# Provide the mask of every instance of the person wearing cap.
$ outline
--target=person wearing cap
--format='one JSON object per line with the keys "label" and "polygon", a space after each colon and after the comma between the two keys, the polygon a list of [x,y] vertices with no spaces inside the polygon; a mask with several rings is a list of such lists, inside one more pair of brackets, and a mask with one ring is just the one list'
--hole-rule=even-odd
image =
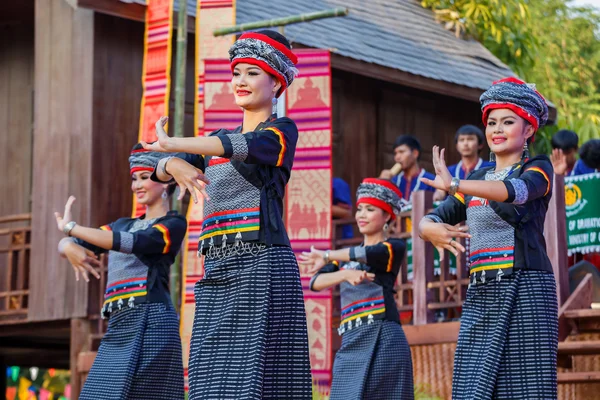
{"label": "person wearing cap", "polygon": [[101,316],[108,319],[108,329],[101,342],[98,353],[78,399],[88,400],[119,399],[184,399],[184,380],[181,339],[179,332],[179,320],[169,295],[169,271],[181,246],[187,227],[186,219],[174,211],[170,211],[170,198],[176,186],[154,182],[150,178],[155,165],[165,154],[146,150],[138,143],[132,150],[129,158],[132,190],[138,203],[145,207],[145,213],[138,218],[122,218],[96,229],[77,224],[72,217],[71,208],[75,199],[72,195],[68,200],[63,215],[55,214],[58,228],[67,235],[59,244],[59,253],[68,260],[74,269],[78,281],[81,273],[86,282],[90,273],[99,279],[99,273],[92,267],[99,266],[98,255],[108,252],[108,267],[107,284]]}
{"label": "person wearing cap", "polygon": [[357,205],[356,220],[358,228],[364,239],[362,245],[343,249],[322,251],[314,248],[300,256],[301,263],[309,269],[309,273],[314,273],[308,287],[317,292],[340,284],[341,322],[337,332],[342,336],[342,344],[335,357],[330,400],[363,399],[369,398],[385,400],[414,399],[411,352],[399,320],[399,314],[394,297],[394,287],[405,253],[404,240],[388,237],[389,225],[400,211],[402,194],[392,182],[383,179],[367,178],[359,186],[357,193]]}
{"label": "person wearing cap", "polygon": [[277,99],[292,82],[297,74],[297,59],[287,39],[275,31],[264,30],[242,34],[229,50],[232,74],[232,88],[236,104],[243,109],[243,124],[234,130],[220,129],[205,137],[175,138],[167,136],[164,127],[166,117],[156,123],[158,143],[146,147],[160,151],[186,152],[157,164],[155,179],[162,181],[173,179],[196,199],[195,188],[205,195],[204,216],[199,242],[199,253],[204,256],[205,276],[195,284],[195,316],[190,346],[189,377],[189,399],[213,399],[232,398],[255,399],[303,399],[312,397],[312,389],[306,316],[298,265],[283,222],[285,188],[291,173],[298,136],[296,124],[289,118],[278,118],[275,111]]}
{"label": "person wearing cap", "polygon": [[[455,356],[452,399],[557,399],[557,383],[558,314],[555,279],[543,236],[545,216],[552,193],[553,167],[546,155],[530,157],[528,148],[537,130],[547,122],[548,108],[545,99],[534,87],[516,78],[506,78],[494,83],[480,98],[488,145],[494,154],[496,165],[475,171],[466,180],[453,177],[446,167],[443,148],[433,147],[433,158],[436,174],[435,180],[423,180],[426,184],[449,192],[450,196],[437,208],[421,220],[419,227],[420,236],[434,245],[441,252],[448,250],[456,255],[465,250],[456,238],[470,238],[469,265],[470,283],[462,310],[461,323]],[[465,220],[468,227],[456,227]]]}

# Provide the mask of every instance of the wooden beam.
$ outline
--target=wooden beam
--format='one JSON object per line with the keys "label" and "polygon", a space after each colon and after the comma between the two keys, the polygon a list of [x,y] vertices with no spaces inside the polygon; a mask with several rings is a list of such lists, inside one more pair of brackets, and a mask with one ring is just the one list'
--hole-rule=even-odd
{"label": "wooden beam", "polygon": [[433,203],[433,193],[428,191],[418,191],[413,193],[412,198],[412,223],[414,228],[412,230],[412,254],[414,277],[413,284],[414,306],[413,310],[414,316],[414,325],[423,325],[432,322],[434,314],[427,306],[432,297],[430,292],[427,287],[427,282],[433,281],[433,249],[430,243],[422,240],[419,236],[416,228],[421,220],[432,207]]}
{"label": "wooden beam", "polygon": [[453,343],[457,342],[460,325],[460,321],[452,321],[454,322],[434,323],[422,325],[404,325],[403,329],[409,345],[429,345],[447,343]]}
{"label": "wooden beam", "polygon": [[[141,22],[145,22],[145,12],[147,7],[143,5],[135,3],[125,3],[118,0],[77,0],[79,7],[90,9],[96,12]],[[191,33],[195,33],[195,18],[188,15],[187,26],[187,32]],[[173,19],[177,20],[178,16],[178,12],[174,12]]]}
{"label": "wooden beam", "polygon": [[331,64],[332,68],[341,70],[409,87],[425,91],[462,99],[474,102],[479,102],[479,98],[483,91],[482,89],[474,88],[458,85],[413,74],[400,70],[346,57],[332,52],[331,57]]}
{"label": "wooden beam", "polygon": [[582,280],[573,292],[559,309],[558,315],[559,323],[559,341],[563,341],[569,334],[570,326],[568,319],[573,317],[573,315],[568,315],[569,310],[574,310],[589,309],[592,315],[597,317],[600,310],[593,310],[588,308],[590,307],[592,300],[592,274],[587,274]]}

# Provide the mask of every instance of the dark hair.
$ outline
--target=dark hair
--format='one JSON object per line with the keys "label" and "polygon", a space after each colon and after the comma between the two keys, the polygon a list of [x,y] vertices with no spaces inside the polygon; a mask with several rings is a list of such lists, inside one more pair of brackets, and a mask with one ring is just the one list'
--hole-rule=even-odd
{"label": "dark hair", "polygon": [[178,184],[174,182],[170,184],[167,187],[166,191],[168,196],[172,196],[176,189],[177,185]]}
{"label": "dark hair", "polygon": [[477,136],[479,146],[480,145],[484,143],[484,135],[481,129],[474,125],[469,124],[461,126],[457,131],[456,131],[454,140],[456,144],[457,143],[460,136],[464,136],[471,135]]}
{"label": "dark hair", "polygon": [[579,140],[578,135],[573,131],[564,129],[558,131],[552,136],[551,143],[553,149],[560,149],[564,151],[573,150],[577,149]]}
{"label": "dark hair", "polygon": [[419,141],[415,137],[411,135],[406,134],[398,137],[395,139],[393,150],[400,146],[405,145],[411,149],[412,150],[410,151],[415,150],[419,151],[419,156],[421,152],[421,145]]}
{"label": "dark hair", "polygon": [[579,155],[581,160],[589,167],[595,169],[600,169],[600,139],[591,139],[582,145],[579,151]]}
{"label": "dark hair", "polygon": [[260,31],[256,31],[256,33],[264,35],[282,44],[291,50],[291,45],[286,37],[279,33],[279,32],[271,30],[258,30]]}

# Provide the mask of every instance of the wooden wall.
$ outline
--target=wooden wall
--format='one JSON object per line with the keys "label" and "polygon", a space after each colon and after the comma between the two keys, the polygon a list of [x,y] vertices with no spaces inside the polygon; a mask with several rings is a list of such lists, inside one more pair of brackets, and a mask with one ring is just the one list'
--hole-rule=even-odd
{"label": "wooden wall", "polygon": [[[457,162],[460,158],[455,150],[454,135],[457,128],[468,123],[481,126],[479,105],[475,103],[417,90],[334,69],[332,73],[333,107],[333,174],[347,181],[353,193],[364,177],[378,176],[380,170],[393,166],[393,144],[396,137],[406,133],[414,134],[420,141],[423,149],[420,163],[429,171],[433,171],[431,160],[431,148],[436,143],[449,149],[448,164]],[[482,157],[486,157],[488,153],[484,151]]]}
{"label": "wooden wall", "polygon": [[33,9],[33,1],[24,0],[11,11],[0,16],[0,125],[2,129],[0,133],[0,170],[5,171],[4,178],[0,182],[0,216],[31,212],[32,141],[33,131],[33,76],[34,54]]}
{"label": "wooden wall", "polygon": [[72,194],[78,197],[73,218],[81,224],[90,224],[91,193],[92,111],[93,48],[94,16],[92,11],[74,8],[65,0],[35,0],[35,55],[34,148],[32,202],[32,245],[30,275],[30,297],[29,318],[34,321],[63,319],[87,315],[87,285],[83,282],[76,282],[71,267],[57,255],[56,246],[63,235],[57,228],[53,212],[62,209],[68,196]]}

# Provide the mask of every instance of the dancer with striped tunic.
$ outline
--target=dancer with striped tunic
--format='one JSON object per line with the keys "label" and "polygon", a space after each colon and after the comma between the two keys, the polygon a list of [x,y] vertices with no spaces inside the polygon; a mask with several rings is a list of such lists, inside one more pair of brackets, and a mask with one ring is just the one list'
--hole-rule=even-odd
{"label": "dancer with striped tunic", "polygon": [[109,318],[107,331],[102,340],[96,357],[79,398],[93,400],[133,399],[144,400],[184,399],[184,382],[181,343],[178,318],[169,296],[169,271],[180,248],[187,229],[186,219],[175,212],[169,211],[169,196],[173,193],[175,186],[153,182],[150,178],[156,162],[165,155],[161,153],[146,151],[138,143],[133,149],[129,158],[132,181],[132,190],[136,195],[137,202],[146,208],[146,213],[138,218],[123,218],[97,229],[81,226],[74,222],[71,215],[71,207],[75,198],[69,198],[63,216],[56,214],[58,228],[68,236],[59,243],[59,253],[68,259],[75,271],[78,281],[80,272],[88,282],[88,274],[100,277],[92,266],[98,264],[97,255],[109,251],[107,285],[104,304],[101,311],[103,318]]}
{"label": "dancer with striped tunic", "polygon": [[321,251],[313,248],[310,253],[303,253],[300,260],[314,275],[310,283],[311,290],[319,291],[340,284],[341,320],[338,332],[342,337],[342,344],[335,356],[331,394],[331,400],[370,399],[409,400],[414,398],[411,352],[399,320],[399,316],[394,297],[394,285],[405,254],[405,243],[402,239],[387,238],[388,223],[394,220],[396,215],[400,211],[402,195],[399,189],[388,180],[367,178],[363,181],[357,191],[357,205],[356,220],[360,231],[364,236],[363,245],[339,250]]}
{"label": "dancer with striped tunic", "polygon": [[[435,245],[442,255],[445,248],[455,254],[466,250],[455,238],[470,237],[469,262],[471,280],[463,308],[454,366],[453,399],[557,399],[557,378],[556,365],[558,341],[558,327],[556,286],[543,235],[544,220],[552,192],[553,173],[552,164],[546,155],[529,158],[528,146],[538,128],[546,122],[548,114],[547,103],[534,87],[514,78],[507,78],[496,82],[481,96],[483,116],[488,144],[495,156],[496,166],[480,169],[465,180],[453,178],[445,164],[443,148],[433,147],[433,160],[436,172],[435,180],[423,180],[429,185],[449,192],[450,196],[430,214],[423,218],[419,227],[421,237]],[[459,228],[454,225],[467,220],[468,227]]]}
{"label": "dancer with striped tunic", "polygon": [[[271,111],[277,99],[292,82],[297,73],[295,57],[286,38],[276,32],[266,30],[242,34],[229,51],[233,76],[232,85],[236,103],[244,110],[242,125],[234,130],[220,129],[206,137],[184,138],[169,138],[163,128],[166,118],[157,121],[158,143],[146,147],[162,151],[188,152],[161,162],[156,169],[156,179],[167,181],[172,178],[197,201],[195,188],[205,194],[204,217],[198,250],[205,256],[205,276],[195,284],[195,317],[191,341],[189,368],[190,399],[310,399],[312,395],[306,316],[298,267],[282,219],[285,187],[290,177],[298,135],[296,124],[288,118],[279,118]],[[203,180],[208,183],[204,188],[197,180]]]}

